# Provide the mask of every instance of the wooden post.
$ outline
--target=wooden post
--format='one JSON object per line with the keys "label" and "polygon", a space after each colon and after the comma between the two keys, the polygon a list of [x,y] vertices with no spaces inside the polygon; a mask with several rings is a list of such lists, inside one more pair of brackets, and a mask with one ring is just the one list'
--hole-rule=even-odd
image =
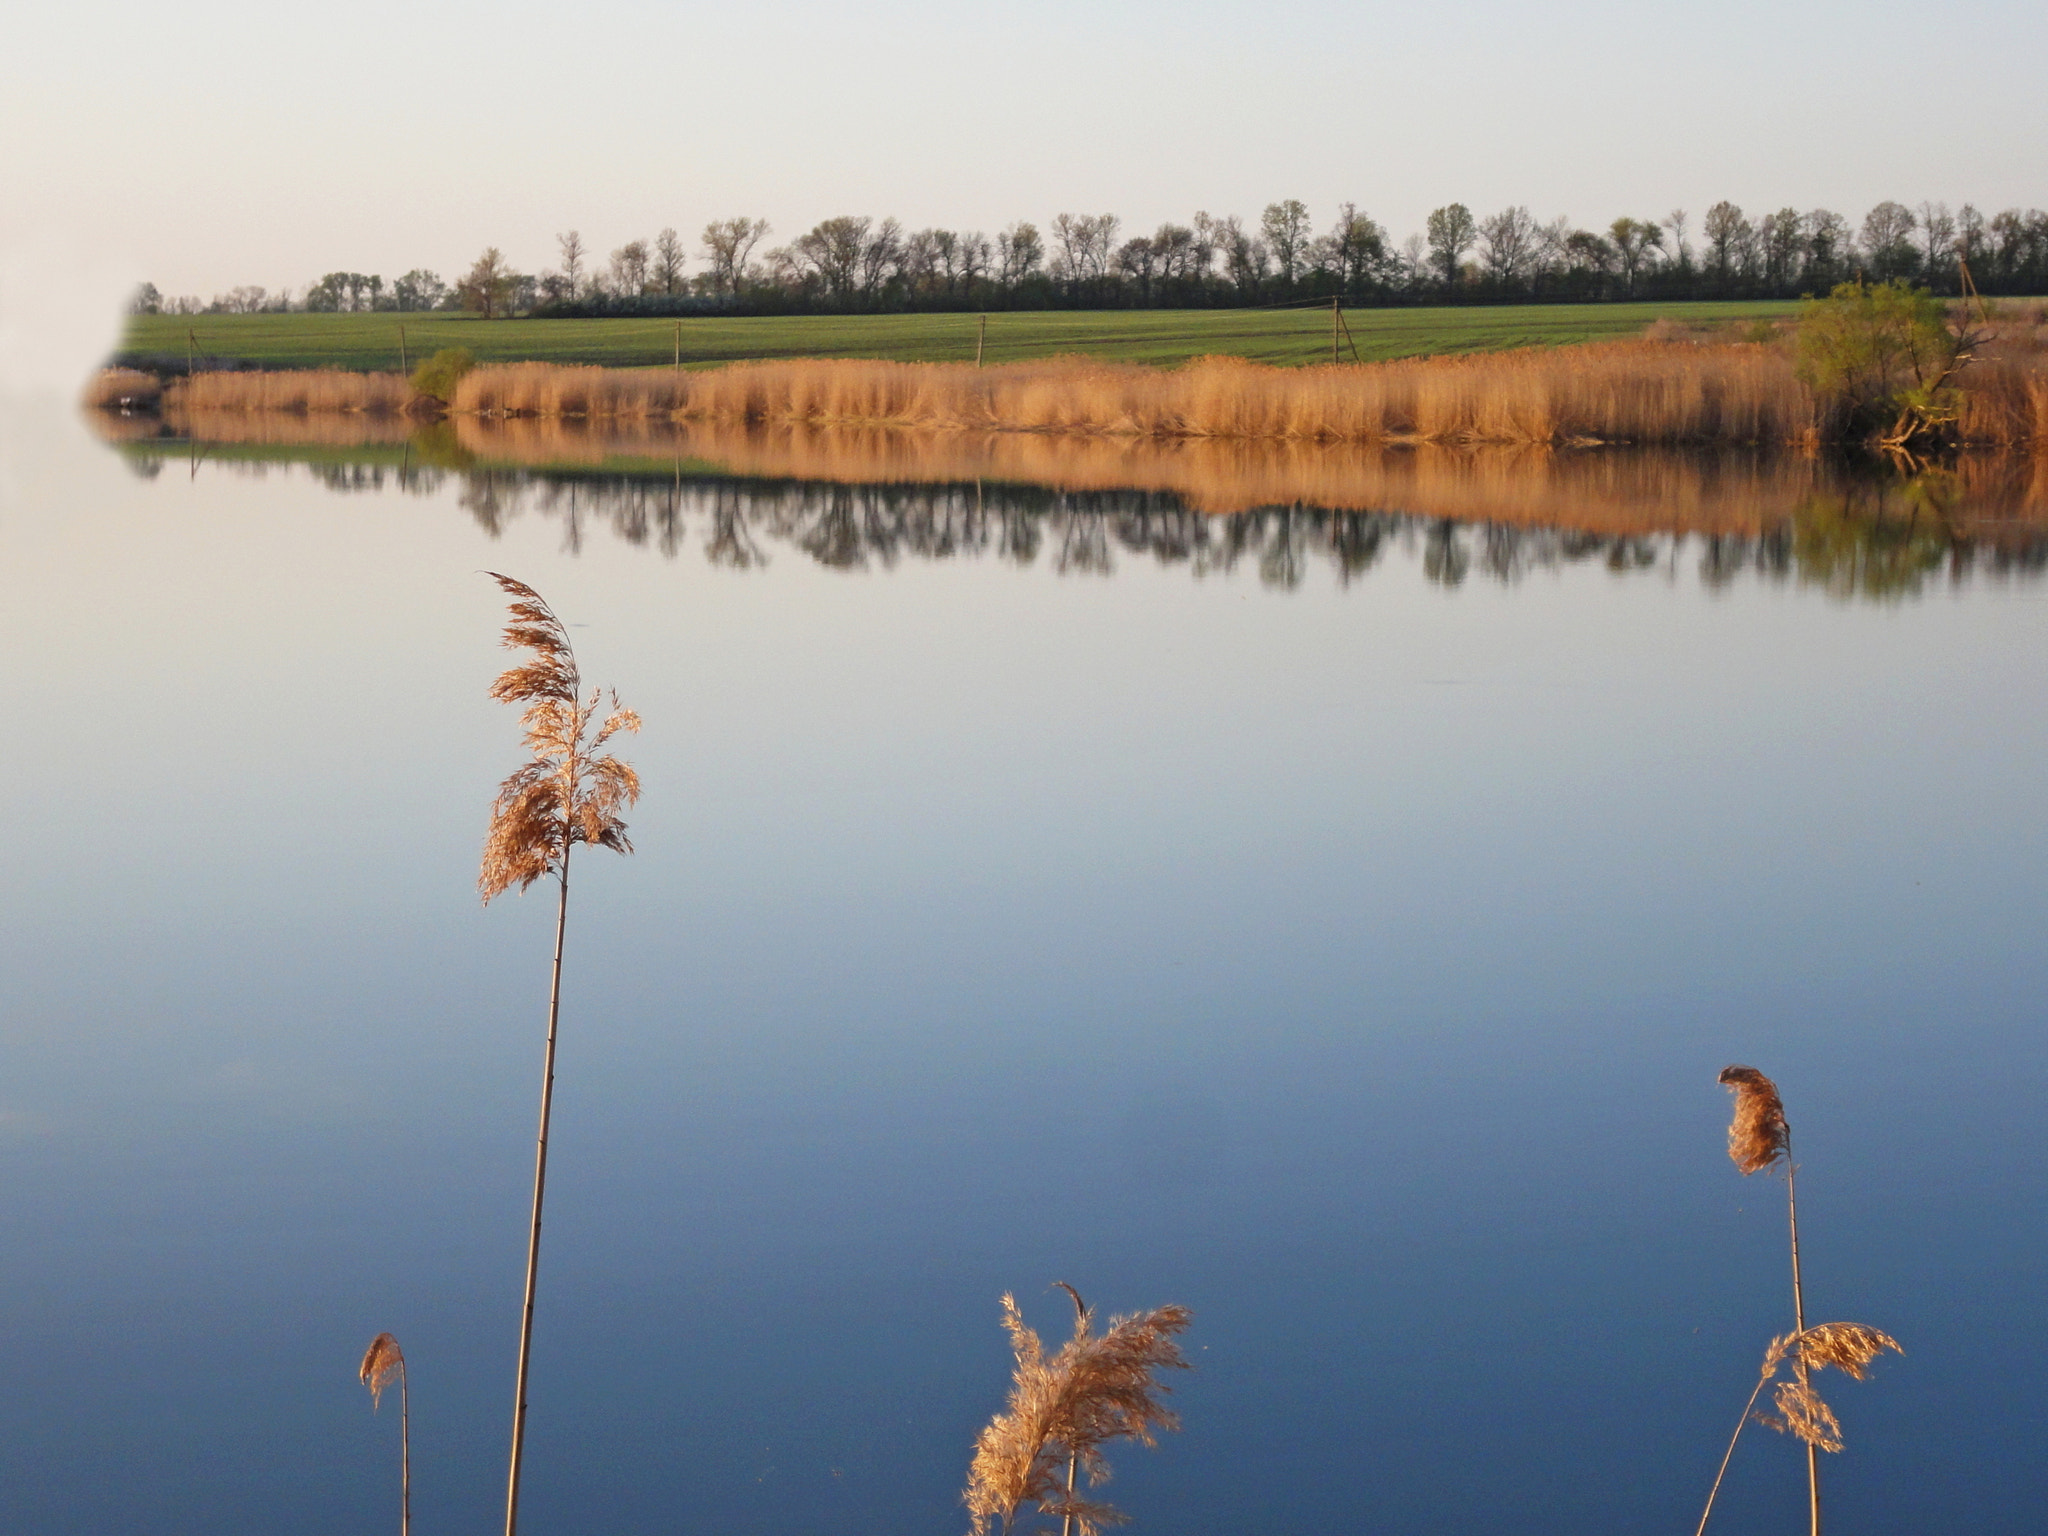
{"label": "wooden post", "polygon": [[1334,366],[1339,360],[1339,341],[1341,320],[1338,296],[1333,295],[1331,305],[1332,320],[1331,339],[1331,361]]}
{"label": "wooden post", "polygon": [[674,351],[674,394],[673,411],[680,411],[682,406],[681,359],[682,320],[679,318],[675,320]]}
{"label": "wooden post", "polygon": [[194,373],[195,367],[194,357],[196,350],[196,337],[193,330],[188,327],[188,379]]}
{"label": "wooden post", "polygon": [[976,365],[979,369],[983,364],[987,319],[986,314],[981,314],[978,318],[978,328],[976,358]]}
{"label": "wooden post", "polygon": [[404,324],[400,323],[398,327],[398,336],[401,355],[401,373],[409,373],[409,365],[406,345]]}

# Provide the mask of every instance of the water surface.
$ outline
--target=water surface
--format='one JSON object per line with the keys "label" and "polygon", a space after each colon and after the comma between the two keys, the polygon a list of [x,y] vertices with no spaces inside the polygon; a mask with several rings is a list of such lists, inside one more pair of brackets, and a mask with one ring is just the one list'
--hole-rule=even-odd
{"label": "water surface", "polygon": [[[25,800],[6,887],[0,1295],[18,1373],[0,1442],[0,1526],[34,1532],[361,1531],[393,1515],[397,1425],[353,1381],[362,1347],[390,1328],[411,1357],[419,1528],[484,1533],[499,1517],[551,909],[538,894],[480,910],[472,890],[485,803],[517,755],[510,713],[487,702],[499,608],[484,567],[532,581],[569,619],[586,667],[644,713],[636,857],[578,865],[524,1512],[530,1531],[959,1532],[965,1453],[1007,1378],[996,1296],[1060,1330],[1067,1279],[1108,1312],[1179,1300],[1195,1309],[1180,1436],[1119,1455],[1108,1495],[1157,1532],[1688,1531],[1766,1340],[1787,1326],[1781,1187],[1734,1173],[1719,1067],[1750,1060],[1780,1079],[1800,1143],[1811,1307],[1897,1332],[1909,1354],[1833,1394],[1850,1446],[1824,1473],[1839,1530],[2031,1532],[2042,1500],[2043,987],[2044,554],[2029,466],[1905,486],[1794,463],[1436,458],[1344,465],[1301,457],[1028,463],[955,444],[601,443],[571,465],[559,443],[152,441],[109,452],[66,419],[17,412],[5,422],[4,547],[16,644],[5,767]],[[1722,1498],[1731,1531],[1798,1520],[1804,1472],[1791,1444],[1752,1430]]]}

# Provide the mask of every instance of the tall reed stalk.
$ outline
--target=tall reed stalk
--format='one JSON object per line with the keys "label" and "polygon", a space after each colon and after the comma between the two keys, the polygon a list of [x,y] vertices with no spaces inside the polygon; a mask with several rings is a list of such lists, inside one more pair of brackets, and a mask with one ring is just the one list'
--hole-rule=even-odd
{"label": "tall reed stalk", "polygon": [[[504,671],[489,691],[496,701],[527,704],[522,720],[531,760],[505,779],[493,802],[478,887],[485,904],[515,885],[524,890],[548,874],[557,878],[558,895],[506,1505],[505,1536],[516,1536],[527,1406],[527,1393],[557,1044],[571,849],[586,842],[627,854],[633,850],[619,812],[638,799],[641,784],[633,767],[600,750],[615,733],[640,729],[638,714],[620,705],[616,693],[593,689],[585,699],[572,647],[560,619],[534,589],[506,575],[488,572],[511,599],[503,643],[508,649],[533,651],[533,659]],[[609,707],[600,725],[599,709],[608,699]]]}
{"label": "tall reed stalk", "polygon": [[409,1536],[410,1512],[409,1439],[409,1386],[404,1355],[395,1337],[390,1332],[382,1332],[370,1343],[359,1368],[359,1380],[370,1390],[373,1400],[373,1412],[381,1406],[381,1394],[396,1374],[401,1390],[401,1536]]}
{"label": "tall reed stalk", "polygon": [[1782,1166],[1786,1179],[1794,1330],[1770,1342],[1759,1377],[1727,1446],[1709,1493],[1697,1532],[1703,1536],[1742,1429],[1753,1415],[1758,1397],[1789,1359],[1792,1379],[1779,1382],[1774,1398],[1778,1416],[1758,1418],[1768,1426],[1794,1435],[1805,1444],[1809,1498],[1810,1536],[1821,1536],[1822,1510],[1817,1453],[1843,1449],[1839,1420],[1811,1386],[1812,1373],[1831,1365],[1858,1380],[1865,1379],[1867,1366],[1885,1349],[1904,1353],[1892,1337],[1863,1324],[1836,1322],[1806,1326],[1796,1198],[1796,1166],[1792,1157],[1790,1129],[1776,1085],[1753,1066],[1731,1065],[1717,1079],[1735,1096],[1727,1146],[1731,1159],[1744,1176]]}

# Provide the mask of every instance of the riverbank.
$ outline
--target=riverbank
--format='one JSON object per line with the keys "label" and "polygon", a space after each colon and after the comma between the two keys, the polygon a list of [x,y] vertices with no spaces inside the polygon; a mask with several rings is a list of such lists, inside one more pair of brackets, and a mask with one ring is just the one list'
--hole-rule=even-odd
{"label": "riverbank", "polygon": [[[1573,347],[1303,368],[1270,367],[1231,358],[1204,358],[1171,371],[1073,358],[995,366],[813,358],[736,364],[715,370],[598,368],[531,362],[479,366],[464,374],[446,402],[420,397],[402,374],[323,370],[200,373],[160,383],[143,374],[109,372],[88,393],[89,404],[158,412],[406,415],[606,421],[699,421],[1174,439],[1265,439],[1298,442],[1819,447],[1823,417],[1784,343],[1638,339]],[[1968,444],[2006,449],[2048,443],[2048,353],[2031,339],[1986,355],[1961,375],[1957,436]]]}

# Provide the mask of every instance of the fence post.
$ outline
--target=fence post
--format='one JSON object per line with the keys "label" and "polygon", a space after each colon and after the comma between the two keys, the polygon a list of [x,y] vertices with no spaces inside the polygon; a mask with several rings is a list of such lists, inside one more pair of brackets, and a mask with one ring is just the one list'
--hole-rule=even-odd
{"label": "fence post", "polygon": [[978,317],[978,328],[976,358],[976,365],[979,369],[983,364],[987,318],[985,313]]}

